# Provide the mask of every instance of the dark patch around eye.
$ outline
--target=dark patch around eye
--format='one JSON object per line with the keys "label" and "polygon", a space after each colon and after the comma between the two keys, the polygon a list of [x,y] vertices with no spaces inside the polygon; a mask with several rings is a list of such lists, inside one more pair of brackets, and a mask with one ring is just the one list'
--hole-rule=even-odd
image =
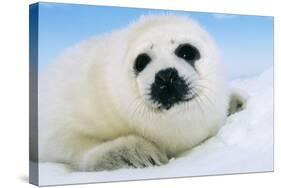
{"label": "dark patch around eye", "polygon": [[187,44],[181,44],[176,48],[175,53],[176,56],[183,59],[187,62],[194,67],[194,64],[196,60],[200,59],[200,54],[197,48],[191,45],[192,44],[185,43]]}
{"label": "dark patch around eye", "polygon": [[145,53],[141,53],[143,54],[138,55],[135,61],[134,68],[134,69],[136,73],[137,74],[144,70],[149,63],[150,63],[151,59],[149,55]]}

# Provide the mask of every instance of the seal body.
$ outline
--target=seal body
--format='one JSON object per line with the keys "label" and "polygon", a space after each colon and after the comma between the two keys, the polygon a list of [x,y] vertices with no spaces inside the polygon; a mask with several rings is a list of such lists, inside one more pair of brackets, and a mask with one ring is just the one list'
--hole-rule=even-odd
{"label": "seal body", "polygon": [[165,164],[169,158],[178,156],[183,152],[194,147],[209,137],[214,135],[224,123],[227,116],[229,96],[223,69],[215,44],[210,37],[196,22],[191,19],[178,16],[164,15],[146,16],[124,29],[87,40],[68,50],[42,73],[39,79],[39,157],[40,161],[47,161],[67,163],[76,170],[110,170],[125,167],[142,167]]}

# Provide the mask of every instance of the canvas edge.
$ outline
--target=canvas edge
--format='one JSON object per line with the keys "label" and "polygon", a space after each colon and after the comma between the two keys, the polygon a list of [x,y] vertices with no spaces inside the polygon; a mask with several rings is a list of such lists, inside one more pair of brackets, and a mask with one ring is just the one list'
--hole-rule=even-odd
{"label": "canvas edge", "polygon": [[39,174],[38,153],[38,34],[39,8],[39,3],[29,4],[29,183],[39,186]]}

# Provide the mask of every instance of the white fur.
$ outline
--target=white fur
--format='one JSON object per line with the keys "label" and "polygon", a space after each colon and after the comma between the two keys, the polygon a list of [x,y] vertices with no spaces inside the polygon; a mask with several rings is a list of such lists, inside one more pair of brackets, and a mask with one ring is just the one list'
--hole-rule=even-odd
{"label": "white fur", "polygon": [[[224,123],[227,115],[228,101],[228,92],[223,74],[224,70],[214,43],[205,31],[193,20],[177,16],[145,16],[125,29],[116,31],[110,34],[88,40],[69,50],[54,63],[40,76],[39,83],[39,157],[41,161],[64,162],[79,170],[87,170],[112,169],[104,164],[100,169],[98,164],[101,159],[105,159],[110,151],[118,151],[115,155],[123,154],[131,158],[132,149],[136,148],[142,152],[139,158],[131,161],[142,160],[145,155],[153,155],[155,161],[160,160],[159,164],[167,163],[167,158],[174,157],[200,143],[207,138],[215,134]],[[171,66],[176,68],[180,75],[189,77],[196,81],[198,97],[188,102],[176,105],[167,111],[157,111],[153,105],[145,96],[145,91],[152,82],[156,73],[160,70]],[[174,50],[179,44],[189,42],[199,49],[201,57],[195,64],[196,71],[188,64],[174,55]],[[136,57],[140,52],[146,52],[152,56],[152,63],[136,77],[133,70],[133,64]],[[131,151],[124,154],[122,148],[126,148]],[[116,169],[123,167],[117,165]]]}

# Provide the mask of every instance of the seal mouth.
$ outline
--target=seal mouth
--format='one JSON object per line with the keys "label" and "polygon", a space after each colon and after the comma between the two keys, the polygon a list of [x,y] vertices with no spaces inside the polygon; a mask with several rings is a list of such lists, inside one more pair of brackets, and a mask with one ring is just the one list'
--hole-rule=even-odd
{"label": "seal mouth", "polygon": [[172,102],[164,104],[166,105],[158,104],[159,105],[155,104],[157,105],[156,109],[160,111],[167,110],[167,111],[171,109],[171,108],[181,104],[190,102],[191,101],[195,98],[196,98],[196,95],[193,95],[189,97],[178,101],[176,102]]}

